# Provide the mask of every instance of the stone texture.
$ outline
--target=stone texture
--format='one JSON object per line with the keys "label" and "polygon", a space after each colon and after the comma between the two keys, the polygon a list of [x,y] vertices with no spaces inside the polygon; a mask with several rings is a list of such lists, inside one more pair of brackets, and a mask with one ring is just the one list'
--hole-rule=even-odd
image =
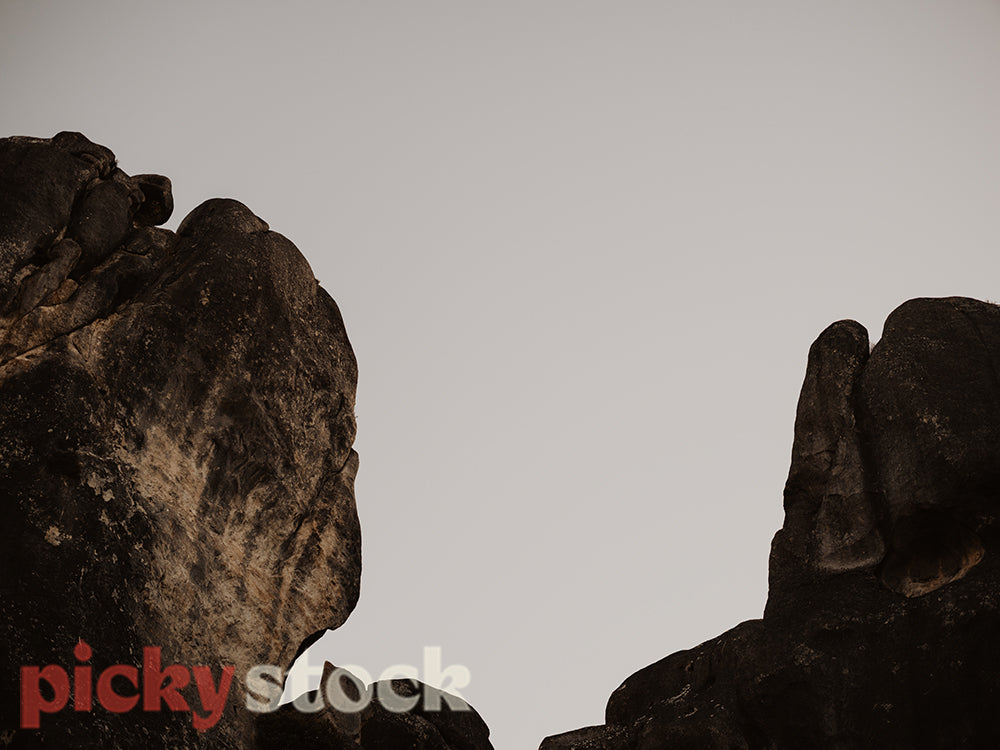
{"label": "stone texture", "polygon": [[548,737],[542,742],[539,750],[598,750],[619,745],[627,741],[630,735],[628,728],[615,725],[599,725],[585,728]]}
{"label": "stone texture", "polygon": [[769,596],[763,619],[745,623],[693,649],[673,654],[629,677],[609,698],[604,725],[545,739],[544,750],[699,748],[858,750],[865,748],[994,748],[1000,746],[1000,570],[997,508],[1000,501],[1000,306],[963,298],[911,300],[888,317],[881,341],[869,352],[867,332],[853,320],[834,323],[811,347],[796,418],[791,466],[784,496],[785,522],[772,543]]}
{"label": "stone texture", "polygon": [[863,327],[852,321],[840,321],[826,329],[810,349],[806,371],[797,409],[790,471],[784,493],[785,525],[776,535],[772,546],[771,595],[773,601],[793,593],[797,588],[829,573],[874,567],[882,560],[884,545],[875,515],[871,491],[867,484],[854,407],[858,380],[869,355],[868,335]]}
{"label": "stone texture", "polygon": [[[304,639],[344,621],[359,595],[360,535],[353,495],[356,363],[339,311],[293,245],[236,200],[210,200],[188,215],[176,233],[153,226],[168,219],[172,206],[169,179],[155,175],[128,176],[117,168],[112,152],[72,132],[53,137],[0,139],[0,528],[3,686],[0,738],[16,747],[249,747],[254,717],[242,708],[242,674],[253,664],[289,665]],[[18,730],[18,667],[28,665],[74,667],[73,648],[81,638],[91,646],[94,675],[113,664],[141,665],[143,646],[160,646],[164,665],[181,665],[236,666],[229,708],[216,728],[199,735],[188,712],[62,712],[42,716],[39,731]],[[190,705],[201,705],[191,685],[183,691]]]}
{"label": "stone texture", "polygon": [[883,343],[874,351],[861,383],[864,427],[868,435],[889,532],[890,554],[881,576],[886,585],[909,596],[920,595],[967,574],[986,552],[979,534],[995,533],[1000,481],[1000,382],[997,375],[1000,356],[1000,307],[952,297],[947,300],[913,300],[895,310],[886,321]]}

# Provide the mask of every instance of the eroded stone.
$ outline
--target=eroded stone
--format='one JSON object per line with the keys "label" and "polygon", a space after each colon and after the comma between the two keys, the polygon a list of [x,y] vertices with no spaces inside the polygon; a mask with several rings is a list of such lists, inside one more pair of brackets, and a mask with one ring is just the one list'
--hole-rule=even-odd
{"label": "eroded stone", "polygon": [[[208,201],[189,215],[180,234],[148,226],[169,216],[169,181],[150,174],[133,179],[116,168],[113,154],[76,133],[48,139],[17,138],[0,140],[0,415],[0,483],[5,501],[0,508],[3,670],[13,675],[21,665],[64,665],[81,638],[90,644],[95,675],[116,664],[140,664],[145,646],[158,646],[166,663],[234,667],[236,676],[223,719],[204,735],[193,729],[190,712],[60,712],[43,716],[41,729],[27,736],[18,728],[16,680],[3,681],[0,733],[14,741],[65,747],[251,747],[254,717],[243,708],[243,675],[255,664],[289,665],[303,640],[343,622],[358,600],[361,538],[353,496],[356,364],[339,311],[296,248],[237,201]],[[190,684],[189,705],[200,705]]]}

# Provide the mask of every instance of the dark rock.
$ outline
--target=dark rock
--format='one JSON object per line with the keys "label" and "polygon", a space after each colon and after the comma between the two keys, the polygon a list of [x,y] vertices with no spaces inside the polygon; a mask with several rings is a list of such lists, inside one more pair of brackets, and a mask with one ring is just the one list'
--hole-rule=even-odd
{"label": "dark rock", "polygon": [[114,155],[108,150],[90,142],[80,134],[61,133],[51,140],[21,137],[0,139],[0,268],[0,312],[6,310],[23,277],[35,269],[34,262],[44,262],[45,254],[70,223],[75,203],[91,183],[98,183],[114,169]]}
{"label": "dark rock", "polygon": [[[34,713],[40,728],[29,727],[17,709],[26,705],[13,680],[3,682],[0,740],[11,747],[108,748],[422,748],[484,750],[490,746],[486,724],[466,703],[407,679],[378,684],[365,711],[311,710],[315,693],[269,714],[251,713],[244,676],[253,665],[288,665],[326,630],[345,621],[359,595],[360,535],[353,496],[356,362],[338,309],[294,246],[236,200],[208,200],[185,218],[176,233],[154,227],[172,213],[170,181],[158,175],[128,176],[116,167],[113,153],[73,132],[50,139],[13,138],[0,141],[0,478],[4,500],[0,525],[3,668],[9,676],[25,666],[36,704],[55,703]],[[137,676],[111,684],[121,700],[142,692],[142,710],[119,709],[101,697],[101,676],[123,665]],[[171,670],[180,690],[146,705],[146,673]],[[207,711],[205,674],[225,698]],[[344,694],[359,700],[361,690],[344,677]],[[402,713],[392,704],[409,697],[418,705]],[[80,669],[91,671],[90,708]],[[228,693],[222,691],[224,666],[232,671]]]}
{"label": "dark rock", "polygon": [[[397,726],[422,727],[429,724],[428,733],[432,727],[441,738],[449,750],[491,750],[488,727],[473,707],[461,699],[414,680],[398,679],[373,684],[373,703],[376,720],[374,724],[381,726],[391,723]],[[377,734],[373,729],[373,723],[370,719],[361,729],[364,748],[380,746],[367,738]],[[396,695],[410,700],[401,704],[413,703],[412,707],[402,711],[399,702],[393,700]]]}
{"label": "dark rock", "polygon": [[1000,307],[960,298],[938,300],[922,299],[905,303],[887,318],[882,343],[875,349],[862,381],[864,427],[869,440],[888,529],[889,557],[883,569],[883,582],[908,596],[921,595],[967,574],[982,558],[985,550],[979,533],[995,533],[1000,483],[1000,383],[997,375],[1000,356]]}
{"label": "dark rock", "polygon": [[836,749],[889,748],[1000,747],[1000,571],[997,509],[1000,491],[1000,307],[963,298],[912,300],[888,318],[882,339],[869,355],[866,331],[856,323],[844,320],[825,330],[811,349],[796,419],[791,468],[785,490],[785,522],[772,544],[769,596],[765,614],[691,650],[676,653],[632,675],[610,696],[605,725],[547,738],[541,747],[649,750],[660,748]]}
{"label": "dark rock", "polygon": [[[359,594],[360,536],[353,496],[356,364],[337,305],[319,286],[297,248],[235,200],[211,200],[191,213],[177,234],[151,226],[170,214],[169,180],[152,174],[131,178],[116,167],[113,153],[78,134],[63,133],[50,140],[18,137],[0,140],[0,484],[0,553],[3,561],[0,602],[3,680],[0,736],[14,747],[250,747],[255,717],[244,708],[244,675],[252,664],[289,665],[304,639],[345,621]],[[143,666],[144,647],[162,648],[162,664],[210,667],[217,683],[223,665],[236,668],[224,714],[210,730],[196,732],[189,711],[73,711],[73,697],[62,711],[41,714],[39,730],[19,728],[17,673],[21,666],[91,667],[95,680],[109,665]],[[193,682],[180,692],[189,706],[203,706]],[[81,662],[73,656],[81,639],[93,655]]]}
{"label": "dark rock", "polygon": [[121,245],[126,235],[133,226],[133,218],[144,198],[144,194],[137,184],[120,170],[116,168],[108,179],[94,181],[76,200],[66,235],[74,239],[81,249],[81,255],[71,271],[77,280],[103,261],[110,253]]}
{"label": "dark rock", "polygon": [[166,222],[173,213],[173,200],[170,180],[165,176],[149,174],[133,176],[133,181],[137,184],[143,195],[143,199],[132,221],[141,226],[155,226]]}
{"label": "dark rock", "polygon": [[801,586],[833,573],[874,567],[881,561],[884,547],[866,478],[855,414],[856,384],[869,355],[869,343],[866,329],[852,321],[841,321],[828,327],[811,347],[797,410],[790,470],[784,493],[785,523],[773,539],[769,597],[774,607]]}
{"label": "dark rock", "polygon": [[[257,720],[256,747],[265,750],[285,748],[293,745],[301,750],[325,748],[357,748],[361,750],[492,750],[488,727],[476,711],[462,700],[414,680],[395,680],[378,682],[366,688],[351,674],[326,662],[321,680],[321,688],[271,712],[261,714]],[[313,706],[320,708],[314,711],[303,710]],[[337,689],[342,691],[343,698],[338,698]]]}
{"label": "dark rock", "polygon": [[632,742],[630,729],[616,725],[599,725],[585,728],[548,737],[542,742],[539,750],[603,750],[610,747],[629,746]]}

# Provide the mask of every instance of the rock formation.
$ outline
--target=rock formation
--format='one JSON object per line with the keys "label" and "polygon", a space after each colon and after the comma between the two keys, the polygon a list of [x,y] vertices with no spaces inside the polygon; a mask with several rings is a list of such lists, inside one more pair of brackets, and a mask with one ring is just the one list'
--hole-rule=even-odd
{"label": "rock formation", "polygon": [[[3,680],[0,684],[0,746],[71,748],[425,748],[429,750],[489,750],[488,728],[465,704],[426,709],[441,694],[409,679],[377,684],[363,709],[248,711],[244,675],[254,665],[286,667],[318,634],[343,622],[359,598],[360,534],[353,496],[356,363],[338,309],[292,244],[235,200],[211,200],[194,210],[174,232],[159,228],[173,210],[169,180],[158,175],[126,176],[111,152],[76,133],[52,137],[0,139],[0,616]],[[1000,307],[963,298],[910,300],[891,315],[874,350],[860,324],[842,320],[823,332],[810,351],[796,419],[791,467],[784,494],[785,522],[771,546],[769,599],[763,615],[693,649],[673,654],[628,678],[609,699],[605,724],[546,738],[543,750],[702,748],[762,750],[1000,747],[1000,518]],[[330,666],[323,683],[345,679]]]}
{"label": "rock formation", "polygon": [[[341,698],[326,696],[326,709],[321,713],[311,714],[292,703],[283,706],[273,713],[264,714],[258,719],[257,738],[262,747],[322,748],[326,750],[358,748],[368,750],[491,750],[488,727],[476,711],[462,700],[413,680],[378,681],[370,687],[363,699],[357,677],[326,662],[321,682],[324,692],[332,684]],[[318,701],[318,690],[297,699],[304,702],[303,709]],[[345,710],[337,710],[341,701]]]}
{"label": "rock formation", "polygon": [[769,596],[763,619],[746,622],[696,648],[674,654],[631,675],[609,698],[605,724],[546,738],[541,750],[699,748],[766,750],[897,748],[1000,748],[1000,561],[1000,519],[1000,306],[963,298],[911,300],[887,318],[882,339],[870,352],[866,329],[851,320],[834,323],[812,345],[796,418],[791,467],[784,494],[785,520],[771,547]]}
{"label": "rock formation", "polygon": [[[256,743],[256,716],[245,709],[244,673],[253,665],[289,666],[298,652],[328,628],[341,625],[359,599],[360,533],[353,495],[356,363],[339,311],[294,245],[235,200],[210,200],[193,211],[175,233],[158,227],[173,210],[169,179],[155,175],[129,176],[117,168],[114,154],[77,133],[61,133],[50,139],[17,137],[0,140],[0,510],[2,680],[0,745],[87,748],[286,747],[282,741]],[[31,697],[37,729],[25,725],[25,691]],[[224,694],[225,666],[231,667],[231,690]],[[225,703],[213,706],[211,687]]]}

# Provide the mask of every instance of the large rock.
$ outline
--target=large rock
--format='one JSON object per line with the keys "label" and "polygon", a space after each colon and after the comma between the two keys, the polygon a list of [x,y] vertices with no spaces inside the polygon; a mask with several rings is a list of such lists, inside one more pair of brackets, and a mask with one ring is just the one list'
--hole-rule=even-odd
{"label": "large rock", "polygon": [[996,748],[1000,742],[1000,561],[1000,519],[1000,306],[963,298],[911,300],[887,319],[882,339],[869,354],[867,332],[854,321],[841,321],[823,332],[810,352],[796,419],[791,468],[785,490],[785,522],[772,544],[769,596],[763,619],[747,622],[694,649],[673,654],[628,678],[608,700],[606,724],[548,738],[541,745],[545,750],[703,748],[858,750],[865,748]]}
{"label": "large rock", "polygon": [[[78,134],[64,132],[51,139],[0,139],[0,555],[0,639],[3,643],[0,739],[16,747],[250,747],[256,718],[243,708],[243,675],[252,664],[288,666],[305,641],[345,620],[359,595],[360,535],[353,494],[356,362],[338,309],[294,245],[235,200],[209,200],[185,219],[176,233],[154,227],[171,213],[170,181],[155,175],[130,177],[116,167],[113,153]],[[100,707],[74,712],[74,699],[87,706],[73,668],[91,667],[93,684],[109,665],[150,666],[148,647],[159,648],[162,665],[207,666],[217,684],[226,665],[236,669],[224,714],[206,732],[195,731],[191,712],[162,710],[113,713]],[[58,665],[75,685],[63,711],[40,714],[40,730],[19,729],[18,668]],[[188,706],[199,709],[204,703],[193,682],[180,692]],[[119,678],[114,689],[124,696],[136,691]],[[37,677],[43,700],[60,701],[47,688]]]}

